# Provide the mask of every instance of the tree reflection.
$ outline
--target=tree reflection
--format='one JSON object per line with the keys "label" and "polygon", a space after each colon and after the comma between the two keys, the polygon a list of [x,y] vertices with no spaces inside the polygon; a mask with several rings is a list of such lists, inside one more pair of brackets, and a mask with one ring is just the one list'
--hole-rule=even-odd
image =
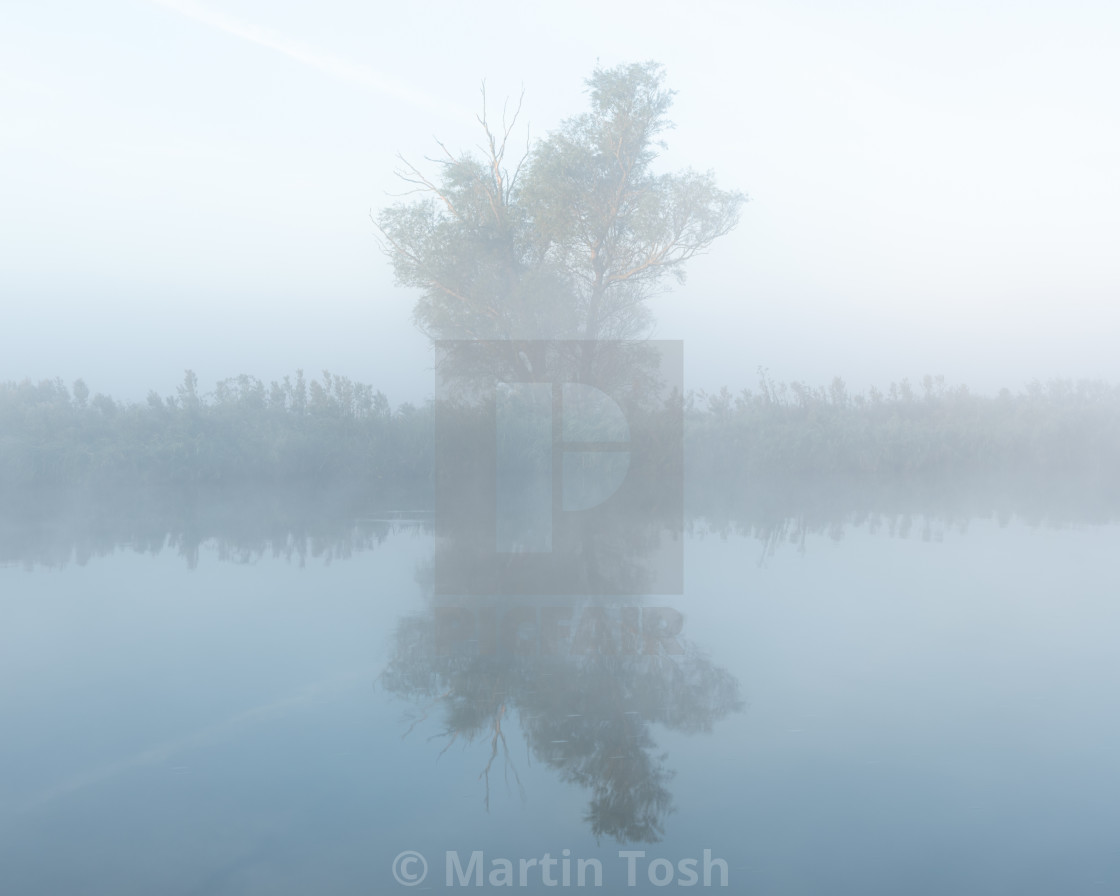
{"label": "tree reflection", "polygon": [[509,597],[478,604],[430,605],[424,613],[402,619],[397,629],[394,655],[380,679],[386,691],[422,706],[421,720],[438,711],[442,721],[443,752],[457,741],[489,743],[489,755],[480,773],[487,809],[495,766],[522,787],[509,745],[512,724],[518,725],[532,757],[554,770],[561,780],[590,791],[586,821],[596,837],[610,837],[622,843],[659,841],[674,803],[669,787],[673,774],[656,742],[655,726],[692,734],[709,733],[716,722],[742,707],[737,680],[679,634],[679,614],[666,608],[586,601],[542,608],[538,602]]}

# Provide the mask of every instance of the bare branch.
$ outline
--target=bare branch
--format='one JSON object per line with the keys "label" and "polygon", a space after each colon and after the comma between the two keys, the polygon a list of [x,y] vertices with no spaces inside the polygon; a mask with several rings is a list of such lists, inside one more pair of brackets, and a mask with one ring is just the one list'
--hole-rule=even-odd
{"label": "bare branch", "polygon": [[404,182],[416,185],[416,189],[408,193],[423,192],[430,192],[440,199],[452,215],[462,221],[462,217],[444,191],[442,190],[402,155],[398,153],[397,158],[405,166],[405,170],[396,170],[395,175]]}

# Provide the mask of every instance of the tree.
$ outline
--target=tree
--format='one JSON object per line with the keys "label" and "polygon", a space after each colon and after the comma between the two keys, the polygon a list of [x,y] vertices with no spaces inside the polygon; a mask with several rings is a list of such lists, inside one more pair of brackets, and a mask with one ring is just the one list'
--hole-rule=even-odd
{"label": "tree", "polygon": [[[422,197],[385,208],[376,219],[399,284],[422,289],[414,313],[415,324],[433,340],[636,340],[648,335],[652,322],[646,300],[661,290],[670,275],[682,283],[685,263],[735,226],[745,196],[718,188],[710,172],[657,173],[654,169],[674,92],[664,88],[662,66],[648,62],[596,70],[587,81],[591,110],[566,121],[512,165],[507,161],[521,103],[496,132],[487,118],[483,91],[483,155],[451,153],[442,143],[438,177],[433,179],[408,162],[398,174]],[[584,350],[578,366],[585,380],[594,355]]]}

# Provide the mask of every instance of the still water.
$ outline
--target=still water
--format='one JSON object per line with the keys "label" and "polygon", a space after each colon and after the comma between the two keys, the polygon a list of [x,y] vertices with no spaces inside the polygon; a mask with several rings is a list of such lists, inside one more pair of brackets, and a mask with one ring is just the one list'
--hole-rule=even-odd
{"label": "still water", "polygon": [[366,550],[300,558],[206,545],[189,564],[176,549],[116,552],[58,568],[0,567],[0,892],[7,894],[354,894],[487,889],[661,892],[681,885],[749,894],[1114,893],[1120,891],[1120,580],[1117,525],[1050,528],[976,520],[966,526],[915,528],[907,537],[857,526],[778,545],[692,523],[684,543],[685,594],[609,604],[554,599],[440,602],[431,593],[433,536],[421,526],[394,525]]}

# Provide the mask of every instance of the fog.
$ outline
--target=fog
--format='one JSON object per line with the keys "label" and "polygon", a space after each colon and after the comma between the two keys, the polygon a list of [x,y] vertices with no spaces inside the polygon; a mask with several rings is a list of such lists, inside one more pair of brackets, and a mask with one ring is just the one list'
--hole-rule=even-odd
{"label": "fog", "polygon": [[683,20],[675,7],[580,4],[531,11],[513,3],[490,6],[485,16],[449,5],[433,18],[424,8],[329,2],[311,12],[294,4],[164,2],[22,5],[8,12],[0,46],[0,146],[6,213],[0,226],[1,380],[84,377],[92,389],[130,400],[170,392],[188,367],[207,385],[243,371],[268,380],[296,370],[329,370],[381,388],[394,404],[431,396],[431,349],[408,323],[415,294],[395,286],[369,218],[402,190],[393,174],[399,153],[413,161],[478,144],[479,85],[485,79],[492,113],[525,90],[524,120],[538,138],[583,107],[582,83],[597,62],[662,61],[675,97],[665,165],[713,169],[724,184],[751,196],[738,228],[690,266],[688,283],[655,300],[659,337],[685,340],[689,387],[753,386],[759,365],[780,379],[823,384],[840,375],[857,389],[935,373],[984,393],[1055,377],[1120,379],[1110,334],[1117,329],[1120,124],[1110,90],[1120,77],[1114,51],[1120,24],[1112,5],[1042,3],[1008,12],[993,4],[862,4],[839,11],[827,4],[704,4]]}
{"label": "fog", "polygon": [[6,11],[0,47],[0,892],[22,894],[363,894],[459,886],[582,887],[654,894],[673,882],[747,893],[1120,892],[1116,649],[1120,499],[1120,109],[1120,12],[1108,5],[909,3],[398,4],[240,0],[74,0]]}

